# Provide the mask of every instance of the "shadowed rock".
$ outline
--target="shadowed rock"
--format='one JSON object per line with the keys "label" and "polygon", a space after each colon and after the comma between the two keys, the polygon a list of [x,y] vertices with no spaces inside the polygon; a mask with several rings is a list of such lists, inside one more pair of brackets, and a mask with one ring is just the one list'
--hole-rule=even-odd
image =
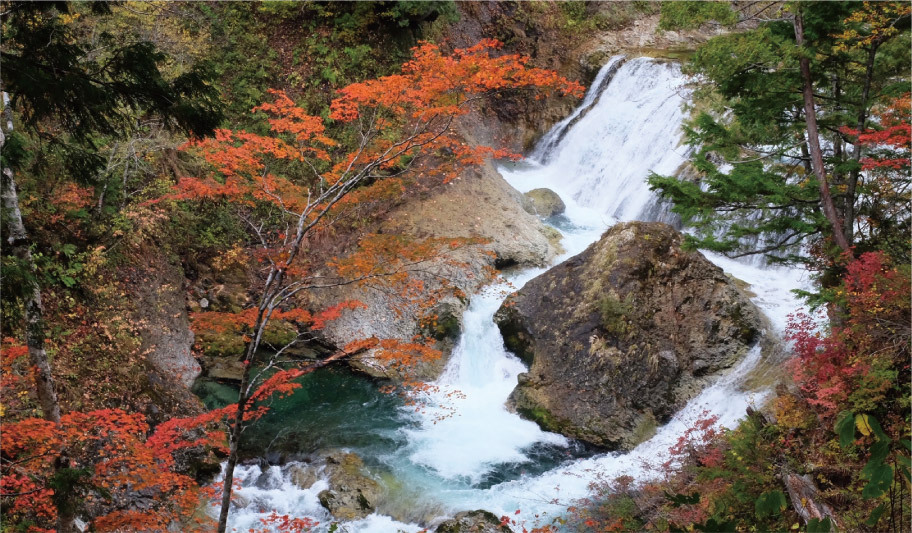
{"label": "shadowed rock", "polygon": [[760,337],[761,314],[723,272],[699,253],[681,250],[681,234],[665,224],[633,222],[614,226],[584,252],[546,272],[509,297],[494,316],[508,347],[530,366],[529,373],[522,374],[510,400],[519,413],[539,423],[543,428],[612,449],[630,449],[649,437],[687,401],[697,395],[711,376],[734,365]]}

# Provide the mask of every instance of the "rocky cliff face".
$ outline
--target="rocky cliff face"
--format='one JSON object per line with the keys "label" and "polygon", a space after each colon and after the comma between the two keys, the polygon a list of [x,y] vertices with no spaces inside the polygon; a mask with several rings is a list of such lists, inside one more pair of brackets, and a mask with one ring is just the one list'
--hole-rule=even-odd
{"label": "rocky cliff face", "polygon": [[[380,230],[384,233],[409,235],[418,238],[441,237],[478,237],[488,242],[484,245],[469,246],[453,251],[443,260],[424,265],[427,275],[417,274],[429,292],[439,288],[443,279],[468,295],[476,291],[487,277],[486,270],[515,266],[542,266],[557,254],[559,234],[522,209],[521,195],[502,178],[490,163],[477,170],[469,170],[459,179],[404,204],[389,214]],[[444,358],[419,364],[408,371],[410,377],[433,381],[439,375],[459,335],[462,315],[468,303],[465,298],[447,297],[431,311],[438,316],[436,327],[429,331],[419,323],[419,315],[396,309],[395,295],[367,286],[349,286],[312,291],[312,307],[322,308],[347,300],[356,300],[365,304],[365,308],[344,313],[342,317],[329,323],[321,333],[333,344],[341,346],[354,340],[372,337],[408,340],[419,333],[436,339],[436,348],[444,353]],[[398,378],[396,370],[380,363],[369,354],[352,361],[355,367],[377,377]]]}
{"label": "rocky cliff face", "polygon": [[184,274],[180,266],[172,263],[162,257],[154,256],[137,278],[132,288],[135,301],[135,313],[142,344],[141,349],[147,363],[148,387],[153,399],[152,411],[148,413],[153,421],[172,416],[185,415],[198,412],[201,407],[200,401],[188,390],[202,369],[191,352],[195,337],[190,328],[184,293]]}
{"label": "rocky cliff face", "polygon": [[612,449],[629,449],[652,435],[657,424],[667,421],[686,401],[697,395],[709,377],[733,365],[761,337],[761,313],[722,271],[697,252],[682,251],[680,234],[665,224],[634,222],[616,225],[588,249],[527,283],[522,289],[508,298],[495,316],[508,347],[531,366],[528,373],[522,374],[511,400],[520,413],[538,422],[544,428]]}

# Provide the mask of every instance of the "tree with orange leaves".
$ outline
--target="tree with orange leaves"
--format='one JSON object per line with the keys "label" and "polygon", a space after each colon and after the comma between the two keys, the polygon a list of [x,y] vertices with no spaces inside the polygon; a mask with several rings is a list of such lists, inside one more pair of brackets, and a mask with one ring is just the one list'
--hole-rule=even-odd
{"label": "tree with orange leaves", "polygon": [[[238,400],[229,419],[229,455],[224,478],[218,531],[225,531],[241,432],[250,415],[263,409],[261,397],[275,391],[288,392],[292,379],[312,369],[370,349],[389,361],[408,362],[436,355],[420,338],[410,343],[393,339],[366,339],[352,343],[317,364],[280,371],[265,380],[270,371],[282,365],[282,354],[303,336],[296,337],[288,346],[274,347],[268,359],[260,354],[269,321],[287,320],[310,332],[359,302],[346,302],[314,315],[300,307],[299,297],[316,288],[352,284],[377,283],[396,289],[412,310],[424,310],[440,293],[428,294],[415,275],[430,261],[468,242],[460,239],[430,239],[419,241],[401,236],[367,235],[352,255],[327,262],[332,274],[317,272],[307,260],[308,243],[339,213],[382,195],[396,197],[404,192],[409,179],[435,179],[447,182],[457,177],[464,167],[481,164],[488,157],[517,159],[519,155],[497,147],[468,145],[453,129],[454,120],[470,111],[472,104],[486,95],[505,89],[530,89],[542,94],[581,95],[582,87],[547,70],[527,66],[528,58],[517,55],[496,55],[501,43],[486,39],[475,46],[444,55],[437,46],[425,42],[416,47],[401,73],[355,84],[340,90],[329,111],[330,126],[321,118],[307,114],[282,92],[273,91],[273,101],[253,109],[267,115],[271,133],[266,136],[244,131],[217,130],[213,137],[189,142],[185,149],[203,157],[212,169],[204,175],[180,179],[169,198],[184,201],[226,200],[234,205],[258,242],[253,254],[263,264],[261,285],[256,288],[257,306],[239,313],[196,313],[195,328],[233,327],[246,341]],[[351,150],[340,139],[355,139]]]}

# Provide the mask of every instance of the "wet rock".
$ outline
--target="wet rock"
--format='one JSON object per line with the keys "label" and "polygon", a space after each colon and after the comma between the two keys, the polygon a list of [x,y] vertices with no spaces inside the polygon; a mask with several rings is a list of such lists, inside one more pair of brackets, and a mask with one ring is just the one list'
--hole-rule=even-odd
{"label": "wet rock", "polygon": [[325,456],[326,467],[325,467],[329,488],[319,493],[318,498],[321,504],[325,508],[336,518],[342,520],[354,520],[363,518],[372,513],[382,495],[381,486],[371,477],[360,458],[353,453],[333,452]]}
{"label": "wet rock", "polygon": [[305,490],[311,487],[319,478],[319,469],[315,466],[299,463],[301,464],[293,464],[289,466],[288,471],[289,479],[300,488]]}
{"label": "wet rock", "polygon": [[[471,237],[483,239],[485,244],[467,246],[448,251],[444,257],[426,262],[413,275],[422,282],[428,294],[441,288],[445,283],[467,295],[475,292],[487,280],[491,267],[543,266],[559,252],[559,236],[536,217],[524,211],[521,205],[522,195],[508,184],[490,163],[468,171],[457,179],[425,196],[413,199],[387,215],[381,233],[406,235],[417,238],[456,238]],[[468,298],[451,296],[443,298],[434,309],[427,310],[414,306],[402,309],[401,298],[395,292],[364,286],[348,285],[313,291],[309,295],[311,309],[323,309],[343,301],[359,301],[366,307],[344,312],[340,318],[329,322],[321,332],[328,343],[341,347],[352,341],[372,337],[410,341],[416,335],[428,336],[436,341],[434,348],[443,353],[441,358],[424,362],[407,369],[398,368],[369,352],[349,362],[355,368],[374,377],[400,379],[407,373],[409,378],[430,381],[439,377],[458,338],[462,315],[468,304]],[[422,316],[437,315],[436,324],[421,320]]]}
{"label": "wet rock", "polygon": [[523,205],[524,209],[531,214],[546,218],[561,214],[565,211],[566,207],[559,195],[550,189],[544,188],[538,188],[529,191],[523,195],[526,201]]}
{"label": "wet rock", "polygon": [[667,421],[686,401],[696,396],[710,378],[733,365],[759,340],[762,327],[760,312],[727,276],[699,253],[681,250],[681,235],[666,224],[633,222],[614,226],[587,250],[527,283],[522,289],[508,298],[495,316],[507,346],[530,366],[511,396],[511,403],[520,414],[539,423],[542,427],[610,449],[630,449],[654,433],[656,426]]}
{"label": "wet rock", "polygon": [[435,533],[508,533],[511,531],[509,527],[502,525],[500,519],[492,513],[484,510],[477,510],[457,513],[454,517],[443,522],[435,529]]}

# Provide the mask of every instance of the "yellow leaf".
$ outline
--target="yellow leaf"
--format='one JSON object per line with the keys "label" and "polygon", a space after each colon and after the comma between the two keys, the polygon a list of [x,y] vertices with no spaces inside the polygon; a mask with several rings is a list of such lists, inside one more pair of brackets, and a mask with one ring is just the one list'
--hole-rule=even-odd
{"label": "yellow leaf", "polygon": [[857,429],[865,436],[870,436],[873,430],[869,423],[868,419],[868,415],[864,414],[857,414],[855,418],[855,424]]}

